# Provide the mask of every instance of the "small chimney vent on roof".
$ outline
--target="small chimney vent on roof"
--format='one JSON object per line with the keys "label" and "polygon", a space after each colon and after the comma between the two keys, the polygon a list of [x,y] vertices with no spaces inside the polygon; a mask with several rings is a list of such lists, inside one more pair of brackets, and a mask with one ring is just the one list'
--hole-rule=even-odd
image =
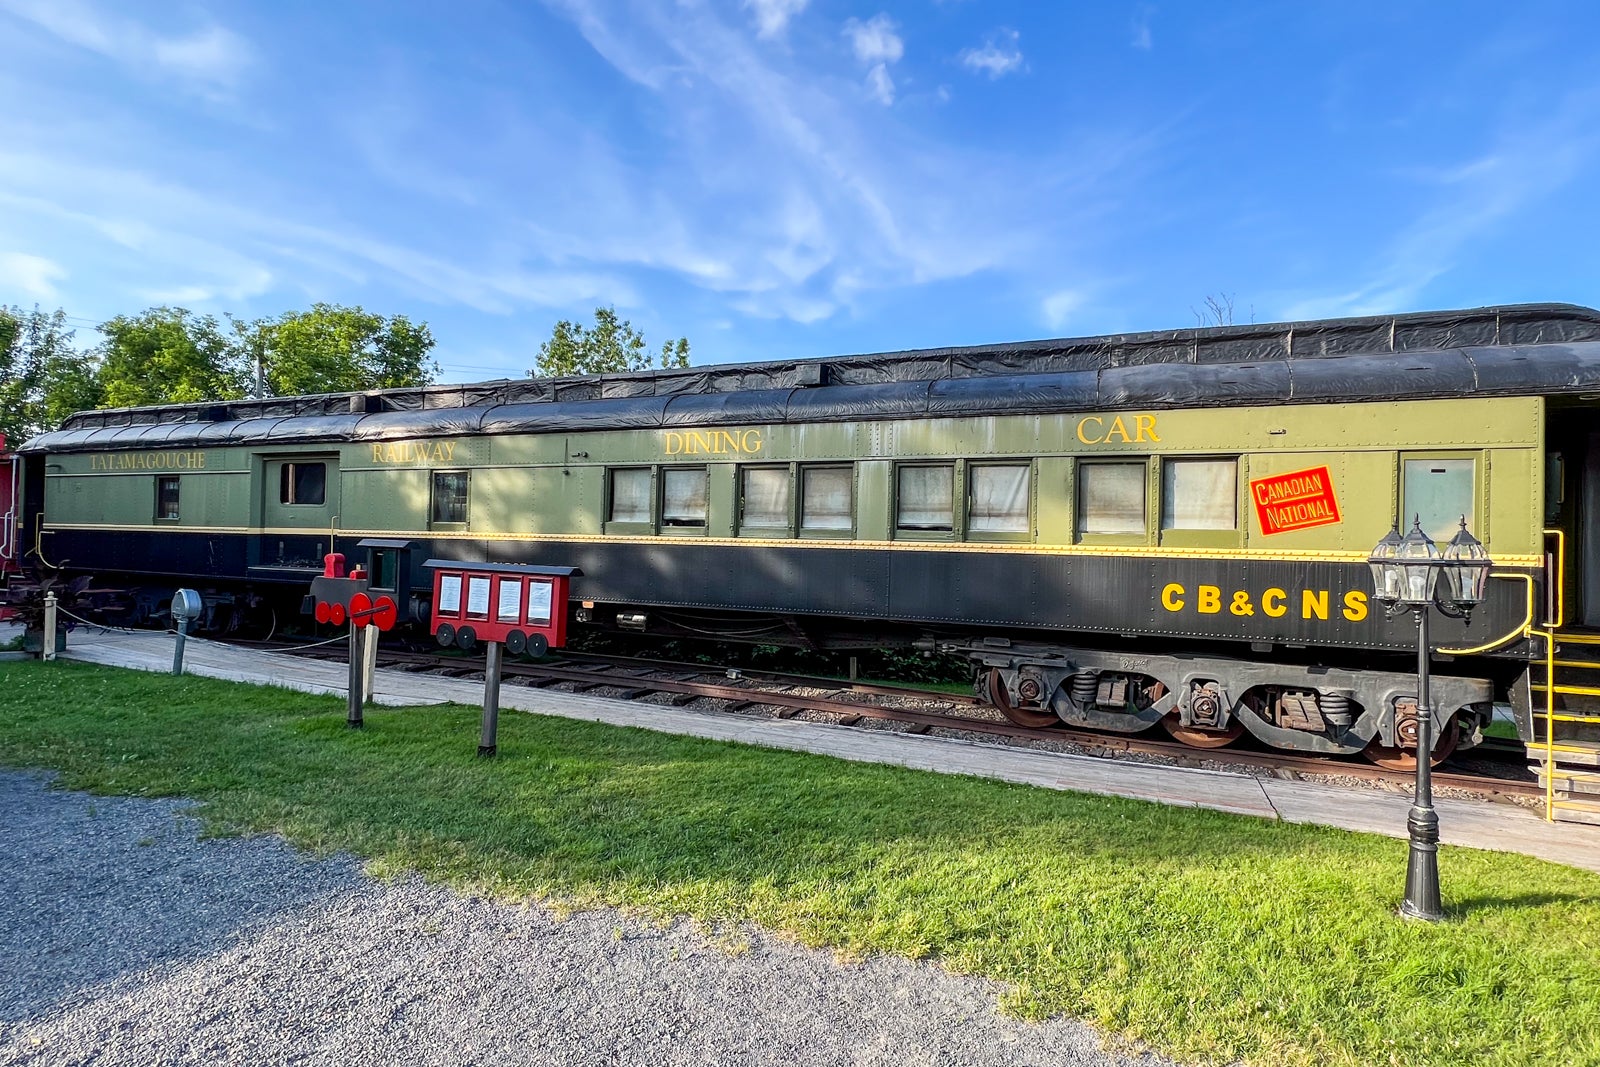
{"label": "small chimney vent on roof", "polygon": [[382,396],[376,393],[352,394],[349,399],[349,413],[354,414],[368,414],[380,412],[385,409]]}
{"label": "small chimney vent on roof", "polygon": [[828,369],[825,363],[801,363],[796,366],[796,373],[795,384],[799,387],[806,387],[821,386],[827,384],[828,378]]}
{"label": "small chimney vent on roof", "polygon": [[200,407],[198,414],[199,421],[208,422],[219,422],[230,421],[231,417],[227,404],[209,404]]}

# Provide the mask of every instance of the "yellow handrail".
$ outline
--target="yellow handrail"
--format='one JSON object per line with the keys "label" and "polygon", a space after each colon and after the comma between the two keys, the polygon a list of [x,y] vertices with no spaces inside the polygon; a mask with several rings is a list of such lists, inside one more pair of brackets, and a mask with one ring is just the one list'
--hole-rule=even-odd
{"label": "yellow handrail", "polygon": [[43,517],[41,514],[36,530],[36,535],[33,553],[39,560],[42,565],[51,570],[55,570],[59,569],[56,565],[50,564],[43,554],[42,549],[42,537],[44,532]]}
{"label": "yellow handrail", "polygon": [[[1546,821],[1555,822],[1555,765],[1554,761],[1555,687],[1547,684],[1545,688],[1546,718],[1546,748],[1544,769],[1546,781]],[[1546,679],[1554,678],[1555,643],[1554,627],[1547,627],[1544,633],[1545,643]]]}
{"label": "yellow handrail", "polygon": [[1491,577],[1507,579],[1520,579],[1526,583],[1526,612],[1523,622],[1504,635],[1483,645],[1464,649],[1438,649],[1439,653],[1451,655],[1472,655],[1492,651],[1516,640],[1530,637],[1534,634],[1533,625],[1535,611],[1534,584],[1532,576],[1520,573],[1491,573]]}
{"label": "yellow handrail", "polygon": [[[1533,686],[1541,690],[1548,689],[1558,694],[1581,696],[1600,697],[1600,688],[1590,687],[1555,685],[1553,686],[1546,682]],[[1600,719],[1600,716],[1586,716],[1585,719]]]}

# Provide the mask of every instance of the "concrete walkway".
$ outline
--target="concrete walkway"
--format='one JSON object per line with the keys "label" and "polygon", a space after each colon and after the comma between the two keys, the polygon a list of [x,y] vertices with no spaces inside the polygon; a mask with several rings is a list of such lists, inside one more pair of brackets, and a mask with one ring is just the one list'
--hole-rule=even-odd
{"label": "concrete walkway", "polygon": [[[1402,795],[1217,771],[1156,765],[893,732],[859,730],[780,719],[758,719],[507,685],[502,687],[501,708],[782,749],[805,751],[856,761],[893,764],[936,772],[966,774],[1055,789],[1086,792],[1404,837],[1409,799]],[[1600,872],[1600,827],[1548,823],[1537,813],[1502,803],[1437,798],[1444,843],[1519,853]],[[278,685],[310,693],[344,695],[348,670],[343,663],[311,660],[190,639],[185,668],[192,674],[252,683]],[[162,673],[171,669],[173,637],[156,633],[76,633],[64,658]],[[481,705],[482,682],[379,669],[375,684],[377,703],[398,706],[452,702],[473,706]]]}

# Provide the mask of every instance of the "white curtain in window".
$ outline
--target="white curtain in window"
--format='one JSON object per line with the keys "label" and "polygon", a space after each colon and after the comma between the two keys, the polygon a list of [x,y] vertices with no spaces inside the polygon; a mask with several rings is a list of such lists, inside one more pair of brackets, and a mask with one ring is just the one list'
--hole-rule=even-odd
{"label": "white curtain in window", "polygon": [[1237,527],[1237,460],[1229,459],[1169,459],[1163,466],[1163,529],[1188,530],[1232,530]]}
{"label": "white curtain in window", "polygon": [[788,469],[774,468],[743,469],[742,476],[742,515],[741,526],[745,528],[782,529],[788,527],[790,478]]}
{"label": "white curtain in window", "polygon": [[808,530],[850,530],[852,526],[853,503],[852,498],[852,471],[848,468],[812,468],[803,471],[802,508],[802,528]]}
{"label": "white curtain in window", "polygon": [[897,496],[897,528],[909,530],[950,530],[952,526],[954,467],[949,465],[902,467],[899,471],[899,490]]}
{"label": "white curtain in window", "polygon": [[1078,467],[1079,531],[1085,534],[1136,534],[1145,532],[1146,466],[1143,462],[1131,463],[1087,463]]}
{"label": "white curtain in window", "polygon": [[679,526],[705,526],[707,514],[707,473],[705,468],[676,469],[670,468],[664,471],[662,520],[664,525]]}
{"label": "white curtain in window", "polygon": [[610,521],[647,523],[651,520],[650,493],[650,471],[644,468],[612,470],[611,475],[611,498]]}
{"label": "white curtain in window", "polygon": [[968,528],[972,533],[1025,533],[1029,531],[1029,466],[977,466],[972,469],[972,497]]}

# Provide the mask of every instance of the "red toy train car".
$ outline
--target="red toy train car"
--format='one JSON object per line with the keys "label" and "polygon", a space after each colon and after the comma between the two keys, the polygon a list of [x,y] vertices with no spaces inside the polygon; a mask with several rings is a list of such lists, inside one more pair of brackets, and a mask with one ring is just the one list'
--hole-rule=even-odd
{"label": "red toy train car", "polygon": [[528,651],[535,655],[565,644],[570,580],[583,574],[579,568],[468,562],[432,559],[423,564],[434,573],[430,631],[441,646],[472,649],[478,641],[503,643],[513,655]]}

